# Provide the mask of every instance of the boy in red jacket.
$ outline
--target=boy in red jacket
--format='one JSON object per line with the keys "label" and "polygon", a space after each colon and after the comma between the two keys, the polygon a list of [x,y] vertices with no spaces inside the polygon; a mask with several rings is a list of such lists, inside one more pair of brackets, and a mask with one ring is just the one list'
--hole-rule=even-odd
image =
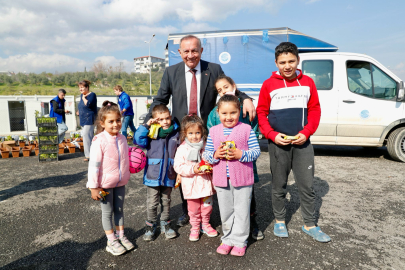
{"label": "boy in red jacket", "polygon": [[299,62],[298,49],[295,44],[288,42],[282,42],[275,48],[275,62],[279,71],[273,72],[271,77],[264,82],[261,89],[257,109],[260,131],[269,140],[270,166],[272,177],[272,200],[273,210],[276,220],[274,227],[274,234],[279,237],[288,237],[288,232],[285,223],[285,200],[288,175],[293,170],[299,193],[301,204],[301,210],[305,225],[301,229],[319,242],[329,242],[330,238],[315,224],[315,194],[313,189],[314,169],[314,153],[309,138],[317,129],[320,121],[321,111],[316,87],[312,79],[297,69]]}

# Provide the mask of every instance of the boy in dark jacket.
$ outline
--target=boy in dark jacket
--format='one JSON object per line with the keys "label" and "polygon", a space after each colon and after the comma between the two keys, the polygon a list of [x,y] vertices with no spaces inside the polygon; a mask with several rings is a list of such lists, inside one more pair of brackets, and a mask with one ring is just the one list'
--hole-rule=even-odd
{"label": "boy in dark jacket", "polygon": [[[175,154],[178,146],[179,130],[179,125],[172,120],[170,112],[165,105],[156,105],[152,111],[152,118],[145,124],[139,127],[136,132],[134,138],[134,143],[142,147],[147,149],[147,164],[144,170],[143,184],[147,186],[147,212],[146,231],[143,238],[146,242],[153,240],[156,232],[157,222],[157,207],[161,201],[162,207],[161,216],[160,220],[161,232],[165,233],[167,239],[176,237],[176,232],[170,228],[169,212],[170,208],[171,193],[176,181],[176,173],[173,168]],[[151,139],[148,135],[152,124],[159,124],[160,126],[156,139]]]}
{"label": "boy in dark jacket", "polygon": [[279,237],[289,237],[285,222],[286,211],[285,206],[286,187],[289,173],[293,170],[299,193],[301,204],[301,210],[305,225],[301,229],[319,242],[329,242],[330,238],[315,224],[315,194],[313,189],[314,169],[314,153],[309,138],[317,129],[320,121],[321,111],[316,86],[311,78],[302,74],[301,70],[297,70],[299,59],[297,46],[289,42],[282,42],[275,48],[275,63],[279,70],[263,83],[260,93],[257,109],[260,130],[269,142],[270,166],[272,177],[272,204],[276,222],[274,226],[274,234]]}

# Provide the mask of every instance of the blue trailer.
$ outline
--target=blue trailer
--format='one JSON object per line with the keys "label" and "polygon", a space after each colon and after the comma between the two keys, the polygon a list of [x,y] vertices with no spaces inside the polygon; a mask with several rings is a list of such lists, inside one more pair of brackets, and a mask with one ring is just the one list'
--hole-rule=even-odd
{"label": "blue trailer", "polygon": [[275,47],[280,43],[286,41],[294,43],[298,46],[300,53],[311,52],[334,52],[338,50],[338,47],[286,27],[281,28],[274,28],[251,30],[216,31],[185,33],[169,34],[167,47],[168,51],[169,66],[174,65],[182,61],[181,57],[178,52],[181,37],[191,34],[201,39],[203,50],[202,59],[214,63],[220,64],[226,75],[234,79],[239,89],[247,93],[253,97],[258,95],[263,81],[270,77],[271,73],[277,69],[274,62],[274,55]]}

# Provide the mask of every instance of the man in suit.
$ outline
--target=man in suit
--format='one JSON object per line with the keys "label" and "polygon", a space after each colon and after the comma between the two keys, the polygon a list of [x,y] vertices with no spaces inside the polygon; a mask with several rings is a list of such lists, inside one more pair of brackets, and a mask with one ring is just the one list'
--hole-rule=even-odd
{"label": "man in suit", "polygon": [[[171,66],[166,69],[162,78],[158,93],[150,107],[149,114],[145,117],[144,124],[150,119],[153,107],[159,104],[168,104],[172,96],[172,116],[179,124],[184,116],[189,114],[194,113],[201,117],[206,126],[208,115],[215,106],[217,97],[217,92],[214,84],[217,77],[224,73],[220,65],[201,60],[201,55],[203,51],[200,39],[192,35],[182,37],[180,44],[179,52],[184,62]],[[253,121],[256,114],[254,105],[250,98],[245,94],[241,92],[240,98],[243,102],[243,114],[249,113],[250,120]],[[179,219],[177,225],[182,226],[187,224],[189,220],[187,208],[187,201],[185,201],[180,187],[180,192],[183,203],[183,214]]]}

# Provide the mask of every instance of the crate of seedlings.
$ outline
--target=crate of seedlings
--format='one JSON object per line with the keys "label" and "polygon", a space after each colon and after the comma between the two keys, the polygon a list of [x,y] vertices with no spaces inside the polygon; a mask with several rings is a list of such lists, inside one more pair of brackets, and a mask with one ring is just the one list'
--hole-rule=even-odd
{"label": "crate of seedlings", "polygon": [[58,161],[59,144],[58,133],[58,129],[56,119],[55,117],[40,117],[36,118],[38,129],[38,156],[39,162]]}
{"label": "crate of seedlings", "polygon": [[58,137],[57,135],[51,136],[45,136],[39,135],[39,143],[40,147],[42,145],[58,145]]}
{"label": "crate of seedlings", "polygon": [[39,159],[39,162],[45,162],[54,161],[58,161],[58,154],[57,152],[55,153],[46,153],[40,154],[38,155]]}
{"label": "crate of seedlings", "polygon": [[56,117],[37,117],[36,120],[36,125],[39,127],[52,126],[57,126]]}
{"label": "crate of seedlings", "polygon": [[57,153],[59,152],[59,148],[58,144],[54,144],[56,145],[40,145],[39,148],[39,153],[42,154],[52,154]]}
{"label": "crate of seedlings", "polygon": [[38,134],[44,136],[51,136],[58,135],[58,130],[57,126],[54,126],[50,127],[38,127]]}

